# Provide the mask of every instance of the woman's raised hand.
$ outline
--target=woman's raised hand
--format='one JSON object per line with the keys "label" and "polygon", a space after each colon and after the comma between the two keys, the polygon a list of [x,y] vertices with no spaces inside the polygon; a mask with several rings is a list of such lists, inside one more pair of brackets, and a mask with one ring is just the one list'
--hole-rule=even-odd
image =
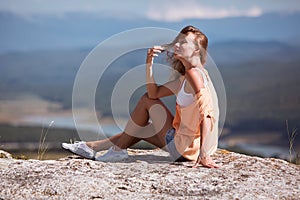
{"label": "woman's raised hand", "polygon": [[153,47],[148,49],[147,54],[146,64],[153,64],[153,61],[154,57],[157,57],[159,53],[160,53],[164,50],[163,47],[159,46],[155,46]]}

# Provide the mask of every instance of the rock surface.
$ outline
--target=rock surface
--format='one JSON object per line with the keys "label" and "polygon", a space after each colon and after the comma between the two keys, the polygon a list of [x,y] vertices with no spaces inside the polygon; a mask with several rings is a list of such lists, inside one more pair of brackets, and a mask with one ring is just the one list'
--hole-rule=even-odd
{"label": "rock surface", "polygon": [[40,161],[36,160],[20,160],[5,158],[0,158],[0,199],[281,199],[300,199],[300,166],[292,164],[282,160],[270,158],[265,159],[257,157],[252,157],[220,149],[213,157],[218,164],[223,165],[218,169],[210,169],[202,167],[192,168],[193,163],[189,162],[183,163],[174,163],[169,161],[168,153],[160,150],[135,150],[129,149],[129,157],[126,161],[117,163],[106,163],[89,160],[74,156],[57,160]]}
{"label": "rock surface", "polygon": [[0,158],[7,158],[12,159],[13,158],[11,154],[5,151],[1,150],[0,151]]}

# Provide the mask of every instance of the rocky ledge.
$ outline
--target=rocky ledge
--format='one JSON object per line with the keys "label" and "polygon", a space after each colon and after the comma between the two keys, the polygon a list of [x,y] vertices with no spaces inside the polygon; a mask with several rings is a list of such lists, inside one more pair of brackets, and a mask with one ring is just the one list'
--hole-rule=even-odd
{"label": "rocky ledge", "polygon": [[129,157],[126,161],[117,163],[106,163],[89,160],[74,156],[56,160],[41,161],[37,160],[18,160],[10,158],[0,158],[0,199],[281,199],[300,199],[300,166],[289,163],[280,159],[252,157],[220,149],[213,157],[218,164],[223,165],[218,169],[210,169],[202,167],[192,169],[193,163],[189,162],[183,163],[174,163],[169,161],[167,153],[161,150],[137,150],[129,149]]}

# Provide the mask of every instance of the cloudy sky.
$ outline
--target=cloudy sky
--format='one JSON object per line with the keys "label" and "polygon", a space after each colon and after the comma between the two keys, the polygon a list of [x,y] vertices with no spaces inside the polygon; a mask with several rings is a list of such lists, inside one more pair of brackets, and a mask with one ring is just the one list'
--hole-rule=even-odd
{"label": "cloudy sky", "polygon": [[128,19],[137,17],[161,21],[166,21],[170,22],[193,18],[222,18],[240,16],[245,16],[254,17],[259,16],[265,13],[274,12],[281,13],[300,12],[300,0],[228,0],[224,1],[216,0],[197,0],[199,1],[193,0],[188,1],[184,0],[153,0],[149,1],[135,0],[130,0],[126,1],[122,0],[41,0],[0,0],[0,11],[10,12],[27,17],[33,16],[38,14],[49,15],[54,15],[58,17],[62,17],[67,13],[71,13],[76,12],[92,14],[102,17],[126,18]]}

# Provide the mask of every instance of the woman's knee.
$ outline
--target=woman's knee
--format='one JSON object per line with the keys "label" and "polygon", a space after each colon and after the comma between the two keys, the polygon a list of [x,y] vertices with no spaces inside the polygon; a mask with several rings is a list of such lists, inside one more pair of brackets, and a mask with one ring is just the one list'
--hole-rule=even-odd
{"label": "woman's knee", "polygon": [[161,100],[157,99],[151,99],[148,94],[147,92],[145,93],[144,94],[141,98],[140,100],[144,103],[147,104],[151,103],[149,104],[157,103]]}
{"label": "woman's knee", "polygon": [[149,98],[148,93],[146,92],[142,95],[141,100],[143,101],[147,101]]}

